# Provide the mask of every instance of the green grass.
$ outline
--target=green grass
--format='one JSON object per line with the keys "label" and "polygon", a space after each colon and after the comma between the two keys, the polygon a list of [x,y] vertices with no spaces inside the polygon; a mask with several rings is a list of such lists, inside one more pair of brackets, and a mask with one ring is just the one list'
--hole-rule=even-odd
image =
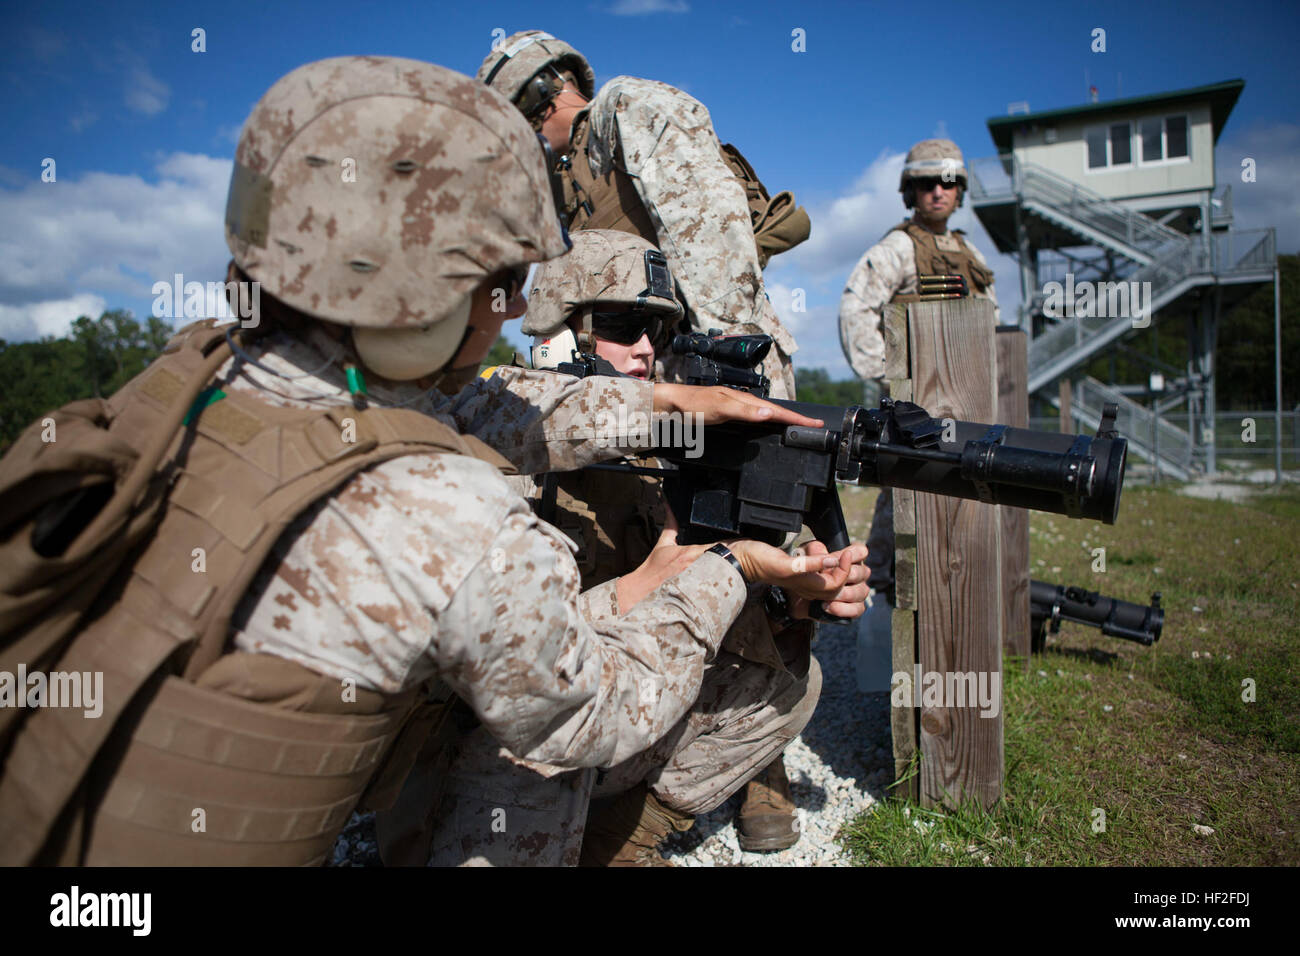
{"label": "green grass", "polygon": [[[1036,513],[1031,517],[1031,573],[1035,578],[1083,586],[1144,604],[1152,591],[1161,590],[1167,619],[1161,641],[1150,648],[1102,636],[1100,632],[1067,623],[1029,663],[1004,659],[1004,797],[991,809],[930,810],[890,797],[846,826],[840,839],[861,865],[1267,865],[1300,864],[1300,574],[1300,488],[1259,494],[1243,505],[1190,498],[1166,486],[1128,489],[1117,526]],[[845,494],[845,511],[856,536],[864,536],[874,494]],[[1106,548],[1106,572],[1094,573],[1092,548]],[[1243,701],[1243,680],[1254,681],[1255,701]]]}

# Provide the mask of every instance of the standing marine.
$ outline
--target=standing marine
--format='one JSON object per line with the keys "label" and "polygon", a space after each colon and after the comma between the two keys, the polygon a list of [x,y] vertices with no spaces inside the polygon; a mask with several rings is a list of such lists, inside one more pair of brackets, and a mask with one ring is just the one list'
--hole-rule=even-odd
{"label": "standing marine", "polygon": [[572,230],[595,228],[633,232],[663,252],[676,280],[691,327],[698,332],[716,328],[732,333],[766,333],[775,343],[764,365],[775,398],[794,398],[791,358],[798,347],[768,301],[761,272],[770,257],[808,238],[809,218],[788,191],[771,198],[747,161],[732,146],[719,144],[707,107],[684,92],[657,81],[619,75],[595,91],[592,66],[575,48],[543,31],[528,30],[507,37],[482,61],[477,77],[512,100],[552,147],[564,186],[564,214]]}
{"label": "standing marine", "polygon": [[[911,218],[894,227],[862,256],[852,272],[841,298],[839,317],[840,338],[845,357],[855,373],[864,380],[881,380],[885,370],[886,347],[882,323],[884,305],[969,296],[991,299],[996,323],[997,308],[992,271],[978,250],[960,230],[948,230],[948,220],[961,205],[967,185],[967,172],[961,150],[948,139],[930,139],[916,143],[907,154],[899,185],[905,208],[913,211]],[[888,611],[895,603],[893,514],[891,489],[882,488],[877,498],[868,544],[873,589],[887,600],[874,605],[868,625],[882,635],[888,635]],[[865,669],[860,662],[860,681]]]}

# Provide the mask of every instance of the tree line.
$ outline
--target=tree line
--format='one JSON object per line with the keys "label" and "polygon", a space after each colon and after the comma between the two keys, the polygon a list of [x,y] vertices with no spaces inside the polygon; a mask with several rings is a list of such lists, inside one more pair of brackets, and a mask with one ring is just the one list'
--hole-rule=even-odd
{"label": "tree line", "polygon": [[[96,319],[81,315],[65,337],[13,344],[0,339],[0,451],[7,447],[32,422],[63,404],[78,399],[110,396],[158,355],[174,331],[168,323],[151,316],[142,324],[127,310],[109,310]],[[1274,402],[1273,289],[1269,284],[1256,290],[1222,320],[1216,349],[1218,408],[1240,410],[1271,408]],[[1083,370],[1100,379],[1109,381],[1113,366],[1116,382],[1144,382],[1150,368],[1136,353],[1154,354],[1173,368],[1184,369],[1188,354],[1185,324],[1167,317],[1126,341],[1123,348],[1094,359]],[[1300,323],[1287,320],[1287,310],[1300,300],[1300,254],[1279,256],[1283,309],[1282,336],[1284,407],[1290,409],[1300,403]],[[847,405],[862,402],[863,386],[856,378],[833,379],[824,368],[796,368],[796,378],[799,400],[820,404]],[[511,362],[515,348],[500,336],[484,364],[488,366]]]}
{"label": "tree line", "polygon": [[46,337],[34,342],[9,343],[0,338],[0,447],[6,447],[34,420],[72,400],[109,396],[147,366],[160,352],[174,332],[168,323],[152,316],[142,325],[126,310],[109,310],[96,319],[83,315],[74,321],[68,335],[60,338]]}

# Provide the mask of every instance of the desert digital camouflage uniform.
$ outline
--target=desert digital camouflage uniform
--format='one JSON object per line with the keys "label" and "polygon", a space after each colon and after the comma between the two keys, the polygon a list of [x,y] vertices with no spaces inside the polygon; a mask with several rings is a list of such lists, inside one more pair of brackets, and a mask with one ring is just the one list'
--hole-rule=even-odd
{"label": "desert digital camouflage uniform", "polygon": [[[99,615],[136,651],[181,646],[216,587],[231,588],[251,533],[275,527],[225,494],[272,495],[300,463],[276,459],[305,447],[260,424],[286,409],[410,408],[433,418],[420,428],[445,436],[427,451],[376,463],[315,500],[275,540],[214,646],[215,662],[188,683],[162,664],[163,689],[186,683],[185,698],[234,721],[194,727],[201,713],[176,712],[144,693],[133,726],[111,728],[128,753],[100,783],[108,793],[66,845],[75,862],[309,861],[320,838],[332,838],[361,793],[391,738],[337,737],[365,724],[369,711],[348,712],[352,701],[414,714],[417,690],[445,682],[501,741],[517,753],[563,768],[613,765],[642,751],[672,728],[698,696],[702,673],[746,599],[742,576],[716,555],[705,554],[622,617],[587,622],[570,544],[511,491],[490,455],[456,439],[456,429],[477,432],[523,469],[570,468],[617,450],[617,441],[596,431],[601,412],[623,404],[649,415],[651,386],[518,372],[441,401],[414,384],[354,386],[359,367],[406,382],[447,367],[469,327],[472,298],[489,276],[561,254],[566,249],[536,139],[510,102],[472,80],[431,64],[388,57],[345,57],[311,63],[282,78],[255,106],[239,142],[226,219],[233,274],[262,283],[262,338],[224,341],[236,354],[216,374],[208,405],[194,404],[197,433],[175,437],[214,469],[191,475],[177,451],[177,488],[143,557],[130,567],[121,604],[134,617]],[[346,457],[346,422],[302,415],[323,430],[303,468],[327,454]],[[130,402],[160,385],[152,367],[113,397]],[[194,540],[214,543],[203,576],[189,567]],[[263,731],[286,723],[316,731],[286,742]],[[191,830],[190,807],[210,809],[212,834]],[[358,158],[356,182],[339,179],[339,152]],[[180,605],[152,582],[174,568]],[[251,805],[234,782],[251,778],[265,803]],[[309,694],[278,694],[285,683],[310,686]],[[401,415],[373,419],[401,432]],[[266,419],[238,411],[268,406]]]}
{"label": "desert digital camouflage uniform", "polygon": [[[363,688],[394,693],[438,675],[476,712],[486,728],[514,752],[561,767],[608,765],[627,759],[664,735],[695,700],[703,668],[743,603],[745,590],[736,573],[723,573],[709,554],[621,618],[589,625],[579,601],[580,579],[568,540],[535,517],[494,468],[465,456],[417,454],[369,468],[316,508],[275,546],[274,558],[236,614],[235,644],[240,650],[277,655]],[[592,429],[601,408],[619,401],[649,413],[649,385],[628,381],[590,382],[522,370],[467,389],[451,401],[411,387],[370,389],[377,404],[412,406],[491,443],[523,468],[576,467],[610,451],[610,440]],[[248,391],[273,404],[307,407],[322,401],[340,404],[347,394],[342,371],[333,367],[305,377],[336,349],[318,330],[302,341],[277,333],[269,351],[251,356],[270,368],[299,377],[288,383],[245,363],[223,387]]]}
{"label": "desert digital camouflage uniform", "polygon": [[[282,656],[324,674],[388,693],[439,675],[506,746],[520,754],[562,766],[599,766],[625,759],[661,736],[694,700],[703,667],[744,599],[737,573],[720,574],[713,560],[681,575],[661,596],[596,632],[577,609],[579,578],[566,541],[534,517],[492,467],[464,456],[440,455],[397,458],[358,475],[276,546],[281,565],[240,608],[235,646]],[[318,64],[304,82],[267,95],[241,138],[236,167],[251,169],[227,219],[235,258],[277,298],[302,303],[318,316],[354,326],[352,340],[363,365],[402,380],[418,377],[406,366],[444,326],[452,330],[438,346],[443,364],[453,356],[469,317],[468,296],[496,267],[544,260],[565,251],[537,141],[504,98],[441,68],[384,58],[352,58]],[[537,385],[504,403],[502,382],[477,385],[448,405],[435,405],[414,385],[373,392],[374,404],[416,407],[481,438],[526,471],[584,465],[582,446],[610,453],[595,431],[602,412],[623,403],[649,414],[651,389],[643,384],[580,383],[534,375]],[[297,377],[280,379],[244,362],[230,387],[254,387],[265,401],[349,403],[337,345],[319,328],[275,339],[263,365]],[[342,187],[293,128],[314,116],[304,100],[349,103],[374,88],[389,95],[390,113],[344,105],[321,120],[314,147],[323,153],[360,135],[383,177],[358,166],[357,182]],[[408,133],[422,93],[444,104],[427,139]],[[257,203],[256,174],[277,159],[282,173],[267,215]],[[321,259],[339,274],[311,295],[311,258]],[[380,230],[385,215],[400,221],[400,235]],[[397,249],[382,269],[371,262],[390,245]],[[367,249],[348,229],[360,235],[379,233]]]}
{"label": "desert digital camouflage uniform", "polygon": [[[577,865],[589,800],[619,794],[644,781],[662,804],[687,814],[699,815],[715,809],[782,751],[810,720],[820,694],[821,670],[809,651],[810,622],[774,639],[756,589],[706,668],[699,697],[673,728],[648,748],[602,771],[580,770],[556,775],[553,767],[515,757],[480,727],[458,740],[444,783],[446,799],[433,834],[429,864],[436,866],[471,865]],[[613,549],[610,534],[629,529],[624,541],[649,541],[639,533],[651,482],[628,475],[594,472],[563,476],[573,491],[608,478],[615,485],[589,497],[600,500],[598,513],[561,490],[557,526],[571,532],[579,526],[578,565],[592,567],[583,579],[582,612],[592,622],[619,618],[615,577],[636,567],[649,550]],[[518,476],[506,479],[538,508],[542,483]]]}
{"label": "desert digital camouflage uniform", "polygon": [[696,330],[720,329],[729,334],[764,333],[773,336],[775,347],[762,367],[773,384],[772,397],[783,398],[795,395],[790,361],[798,346],[776,314],[766,294],[745,191],[721,156],[720,145],[707,108],[692,96],[661,82],[620,75],[602,86],[588,107],[590,168],[593,174],[601,177],[617,162],[632,180],[655,229],[654,242],[666,256]]}
{"label": "desert digital camouflage uniform", "polygon": [[[864,254],[851,273],[841,299],[839,316],[841,343],[846,358],[856,375],[864,380],[883,377],[886,355],[882,325],[884,306],[900,295],[915,294],[918,289],[915,242],[906,232],[892,229]],[[986,261],[974,244],[961,238],[962,245],[979,264],[988,269]],[[993,301],[996,319],[998,313],[995,293],[991,284],[985,293],[973,290],[974,297],[986,297]],[[960,235],[959,231],[949,231],[942,235],[955,238]]]}
{"label": "desert digital camouflage uniform", "polygon": [[[666,257],[695,330],[718,328],[729,334],[765,333],[773,337],[775,346],[762,366],[776,399],[795,396],[791,357],[798,347],[767,298],[745,187],[724,159],[707,107],[686,93],[661,82],[618,75],[593,94],[594,76],[584,57],[567,44],[541,31],[522,31],[505,39],[481,64],[477,77],[515,99],[536,70],[548,64],[573,72],[582,93],[591,103],[573,120],[568,163],[586,163],[589,171],[577,179],[603,181],[607,189],[602,200],[633,209],[600,208],[594,217],[580,208],[571,228],[614,228],[637,233],[658,247]],[[574,185],[572,175],[565,187],[574,202]],[[630,181],[636,199],[622,195]],[[672,355],[658,367],[674,364]]]}
{"label": "desert digital camouflage uniform", "polygon": [[[661,804],[694,816],[715,809],[785,748],[809,721],[820,692],[820,671],[809,651],[810,621],[774,638],[757,587],[705,671],[701,693],[687,714],[651,747],[597,774],[586,770],[554,775],[554,768],[516,758],[481,727],[458,738],[443,781],[443,801],[431,842],[430,865],[575,865],[579,860],[589,799],[619,794],[645,781]],[[642,475],[595,470],[543,476],[511,476],[506,479],[540,516],[572,540],[582,579],[584,616],[594,621],[619,617],[616,578],[635,569],[649,555],[667,512],[658,480]],[[616,231],[594,230],[574,233],[570,255],[543,267],[535,275],[523,331],[539,341],[552,339],[570,316],[587,316],[592,308],[616,312],[643,301],[670,319],[682,313],[676,303],[645,296],[644,254],[655,247],[638,236]],[[654,466],[656,461],[637,459],[635,463]]]}
{"label": "desert digital camouflage uniform", "polygon": [[[884,374],[886,359],[883,319],[884,305],[918,295],[918,243],[927,243],[920,255],[937,260],[947,252],[963,273],[979,273],[967,284],[971,295],[992,300],[995,324],[999,315],[991,270],[975,245],[967,241],[960,230],[947,230],[937,234],[923,226],[915,216],[892,229],[863,255],[853,270],[841,298],[839,321],[842,349],[853,371],[862,379],[880,379]],[[892,489],[882,488],[877,498],[868,539],[868,563],[875,590],[890,592],[894,584],[893,563],[894,554]],[[911,178],[950,174],[964,191],[967,183],[964,159],[957,145],[948,140],[926,140],[912,146],[900,178],[900,193]],[[912,203],[905,192],[905,205]],[[943,270],[954,271],[949,264]]]}

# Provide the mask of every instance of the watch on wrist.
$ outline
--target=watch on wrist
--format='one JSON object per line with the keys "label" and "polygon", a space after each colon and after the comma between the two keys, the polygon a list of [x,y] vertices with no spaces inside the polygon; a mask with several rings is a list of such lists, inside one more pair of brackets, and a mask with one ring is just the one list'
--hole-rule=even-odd
{"label": "watch on wrist", "polygon": [[747,585],[750,583],[738,559],[730,549],[724,544],[720,542],[709,548],[707,553],[717,554],[729,562],[741,576],[743,582]]}

